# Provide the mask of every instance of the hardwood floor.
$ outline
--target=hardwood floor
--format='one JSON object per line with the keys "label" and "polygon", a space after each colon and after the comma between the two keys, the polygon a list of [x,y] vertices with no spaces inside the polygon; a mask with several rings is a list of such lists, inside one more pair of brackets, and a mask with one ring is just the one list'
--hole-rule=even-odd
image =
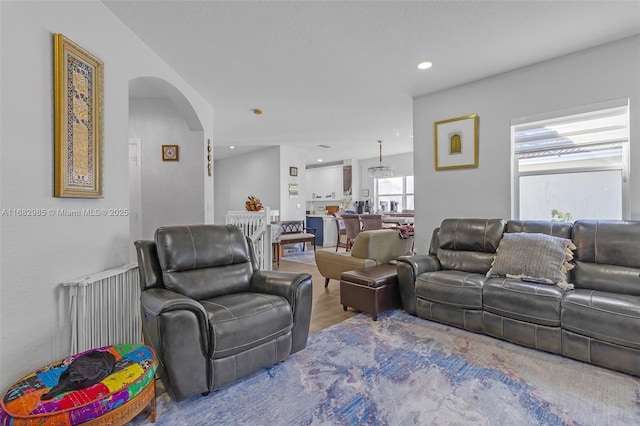
{"label": "hardwood floor", "polygon": [[[280,271],[305,272],[312,274],[313,288],[312,314],[310,328],[310,333],[314,333],[320,330],[342,321],[350,317],[355,315],[360,312],[350,308],[345,312],[340,302],[340,286],[339,282],[335,280],[331,280],[327,288],[324,287],[324,277],[322,277],[315,266],[296,262],[287,261],[285,257],[280,259],[280,267],[275,269]],[[334,248],[325,250],[336,250]]]}

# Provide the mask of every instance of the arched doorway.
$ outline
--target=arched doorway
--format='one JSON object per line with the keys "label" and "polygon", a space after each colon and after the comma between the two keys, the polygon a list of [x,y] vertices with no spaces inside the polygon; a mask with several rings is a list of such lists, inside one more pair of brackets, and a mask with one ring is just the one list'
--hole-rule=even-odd
{"label": "arched doorway", "polygon": [[[152,239],[156,228],[160,226],[193,223],[204,223],[204,210],[203,146],[204,136],[202,124],[190,103],[181,92],[165,80],[154,77],[141,77],[129,81],[129,171],[130,193],[130,248],[136,239]],[[135,252],[131,251],[131,260],[135,262]],[[176,156],[168,155],[175,149]]]}

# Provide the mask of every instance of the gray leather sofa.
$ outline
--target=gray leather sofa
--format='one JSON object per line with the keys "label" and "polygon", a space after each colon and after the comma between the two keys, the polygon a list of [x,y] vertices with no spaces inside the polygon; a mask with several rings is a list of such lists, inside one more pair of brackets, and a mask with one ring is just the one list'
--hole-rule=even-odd
{"label": "gray leather sofa", "polygon": [[232,225],[163,226],[156,231],[155,241],[136,241],[140,277],[144,340],[156,350],[160,365],[158,371],[165,386],[175,400],[179,401],[200,393],[205,394],[284,360],[290,355],[305,348],[309,332],[312,298],[312,283],[310,274],[301,274],[258,270],[252,246],[239,229]]}
{"label": "gray leather sofa", "polygon": [[[499,219],[446,219],[433,233],[428,255],[401,256],[398,260],[398,279],[403,306],[408,313],[468,330],[489,335],[525,346],[558,354],[635,375],[640,375],[640,222],[579,220],[572,224],[546,221],[506,221]],[[575,246],[573,264],[568,280],[575,288],[566,289],[550,284],[505,277],[486,277],[503,235],[514,232],[547,234],[571,240]]]}

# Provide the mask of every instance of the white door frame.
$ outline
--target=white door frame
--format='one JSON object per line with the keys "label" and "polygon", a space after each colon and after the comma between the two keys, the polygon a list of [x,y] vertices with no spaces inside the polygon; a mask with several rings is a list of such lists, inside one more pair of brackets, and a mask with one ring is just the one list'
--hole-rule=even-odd
{"label": "white door frame", "polygon": [[142,238],[142,229],[141,222],[142,218],[141,187],[141,139],[130,138],[129,142],[129,212],[130,230],[129,247],[130,263],[137,263],[137,257],[135,248],[133,242]]}

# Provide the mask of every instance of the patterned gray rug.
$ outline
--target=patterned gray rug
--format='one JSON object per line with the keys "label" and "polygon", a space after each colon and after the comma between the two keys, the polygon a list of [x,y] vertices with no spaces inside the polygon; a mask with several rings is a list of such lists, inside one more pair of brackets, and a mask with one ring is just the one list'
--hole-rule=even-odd
{"label": "patterned gray rug", "polygon": [[[612,371],[413,317],[400,310],[380,315],[377,322],[361,314],[310,336],[308,347],[279,364],[206,397],[197,396],[179,403],[172,402],[166,393],[158,397],[158,417],[156,425],[298,425],[311,424],[334,425],[453,425],[621,425],[640,424],[640,379]],[[150,424],[144,413],[133,420],[134,425]]]}
{"label": "patterned gray rug", "polygon": [[282,257],[281,260],[286,261],[301,263],[311,265],[315,265],[315,254],[312,248],[311,250],[302,251],[294,253],[288,254]]}

